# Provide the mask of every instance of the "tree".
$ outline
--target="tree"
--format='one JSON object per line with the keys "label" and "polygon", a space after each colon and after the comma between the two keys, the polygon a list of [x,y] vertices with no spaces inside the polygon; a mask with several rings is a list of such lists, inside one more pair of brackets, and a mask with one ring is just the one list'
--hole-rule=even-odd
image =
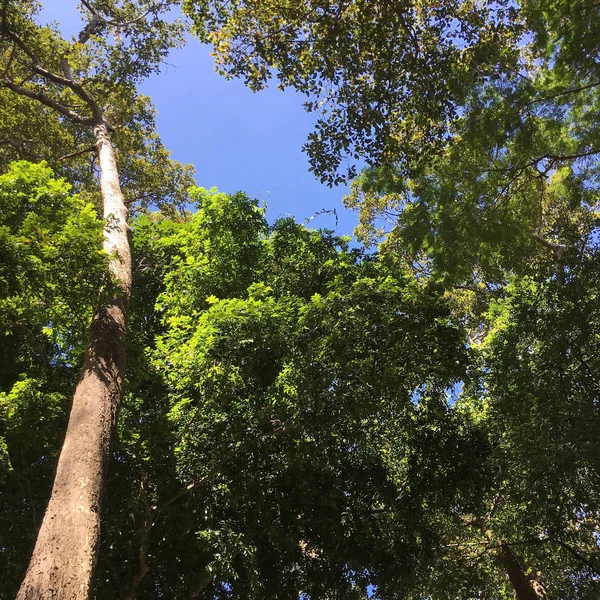
{"label": "tree", "polygon": [[[274,68],[281,82],[309,94],[308,109],[327,98],[334,104],[310,142],[314,170],[333,182],[343,155],[363,152],[373,166],[354,187],[353,201],[363,209],[363,233],[375,237],[378,217],[394,210],[392,229],[379,253],[368,256],[327,232],[311,232],[286,219],[269,226],[257,205],[245,196],[193,190],[199,211],[193,216],[144,215],[133,224],[136,289],[130,304],[119,278],[103,282],[103,312],[130,313],[130,364],[107,497],[97,594],[104,596],[245,597],[420,598],[594,597],[597,573],[596,324],[597,198],[595,156],[595,11],[576,1],[568,28],[555,2],[519,6],[377,2],[295,3],[189,2],[199,33],[216,43],[223,70],[261,88]],[[155,165],[168,165],[169,196],[180,201],[187,171],[171,163],[153,134],[150,104],[136,94],[135,85],[172,42],[173,29],[158,17],[162,4],[141,16],[129,5],[85,6],[92,23],[72,46],[5,2],[2,23],[5,88],[12,107],[0,107],[1,162],[43,149],[43,136],[56,132],[75,150],[57,164],[81,193],[74,197],[44,169],[16,165],[10,174],[24,188],[2,233],[10,249],[5,323],[26,332],[27,345],[10,349],[3,401],[6,425],[4,460],[12,499],[25,490],[26,504],[10,504],[19,524],[39,500],[50,471],[45,465],[34,475],[28,467],[36,456],[26,443],[21,458],[14,450],[33,426],[32,412],[40,409],[46,422],[58,421],[82,349],[79,325],[87,314],[80,304],[98,282],[55,295],[56,284],[80,272],[80,259],[65,265],[55,257],[71,227],[68,214],[29,216],[35,199],[57,199],[87,214],[93,180],[83,167],[92,124],[127,151],[120,164],[130,181],[145,181],[155,201],[161,180]],[[24,145],[7,134],[16,106],[32,111]],[[84,228],[86,249],[103,264],[91,220]],[[40,441],[40,457],[58,453],[56,428]],[[88,588],[96,552],[91,549],[80,585]],[[50,285],[37,296],[31,290],[46,272]],[[41,301],[57,313],[56,325],[48,322]],[[112,46],[102,36],[125,27]],[[6,560],[11,566],[23,561],[16,550]],[[128,200],[144,202],[133,185]],[[124,256],[111,253],[112,272]],[[13,197],[13,179],[0,182]]]}
{"label": "tree", "polygon": [[[522,11],[533,37],[522,48],[522,67],[509,77],[494,79],[474,88],[448,145],[428,166],[406,177],[403,169],[386,166],[368,171],[355,184],[348,203],[361,210],[361,233],[368,242],[384,238],[383,246],[400,251],[416,273],[444,282],[471,329],[471,344],[483,346],[479,386],[466,390],[464,402],[489,432],[493,457],[487,509],[448,529],[448,550],[433,571],[441,584],[437,594],[444,599],[453,588],[456,595],[479,589],[481,595],[495,594],[507,574],[518,598],[596,597],[597,557],[589,522],[595,520],[595,459],[590,452],[586,423],[594,420],[581,414],[592,408],[596,384],[588,356],[573,349],[587,346],[587,329],[593,330],[595,319],[585,298],[596,288],[586,269],[597,259],[597,156],[596,129],[597,109],[595,72],[584,55],[597,52],[586,32],[598,19],[593,11],[575,2],[570,21],[556,3],[542,3],[542,11],[527,2]],[[456,571],[467,585],[456,589]]]}
{"label": "tree", "polygon": [[1,241],[0,294],[0,334],[2,338],[0,392],[2,510],[0,567],[6,575],[3,586],[14,598],[26,566],[48,498],[68,413],[69,401],[83,354],[90,318],[102,286],[108,286],[108,257],[102,252],[102,224],[93,205],[71,191],[70,185],[63,180],[54,178],[48,166],[20,162],[13,164],[7,173],[0,176],[0,237]]}
{"label": "tree", "polygon": [[365,258],[328,232],[311,232],[287,219],[268,227],[261,210],[248,197],[195,191],[199,213],[181,222],[145,217],[134,225],[134,264],[140,264],[132,308],[132,360],[106,508],[98,593],[104,596],[149,597],[157,593],[179,597],[196,593],[201,597],[292,597],[302,592],[312,597],[366,598],[369,585],[381,587],[381,597],[413,577],[417,564],[425,566],[436,540],[435,511],[452,504],[458,486],[465,499],[475,494],[471,474],[478,462],[469,460],[486,442],[447,407],[444,388],[462,374],[464,352],[460,330],[455,327],[438,292],[394,273],[398,265]]}
{"label": "tree", "polygon": [[[476,18],[453,40],[449,32],[469,14],[469,5],[447,5],[415,21],[413,38],[400,37],[409,29],[401,20],[407,14],[418,14],[416,5],[385,3],[306,3],[278,6],[253,2],[211,3],[213,21],[206,20],[206,3],[187,3],[198,16],[198,32],[214,44],[221,72],[245,76],[250,84],[260,88],[275,71],[282,86],[290,85],[310,96],[307,109],[328,108],[307,146],[313,169],[333,182],[343,154],[363,158],[371,166],[354,185],[349,204],[361,210],[361,236],[370,243],[387,234],[382,250],[401,254],[416,276],[443,283],[471,330],[471,344],[479,344],[493,327],[485,312],[507,293],[511,279],[524,286],[524,275],[541,287],[545,279],[553,276],[565,297],[578,288],[576,263],[585,259],[597,231],[597,41],[598,9],[580,1],[567,7],[552,1],[505,7],[490,21],[494,36]],[[565,407],[545,406],[547,413],[532,422],[519,412],[519,387],[507,389],[508,374],[495,362],[486,364],[481,380],[488,386],[497,380],[496,397],[483,386],[472,393],[478,397],[487,392],[499,411],[497,420],[484,421],[494,445],[514,435],[529,449],[517,458],[512,454],[495,453],[498,479],[490,478],[488,490],[503,484],[522,494],[502,496],[502,511],[493,493],[482,513],[464,517],[471,527],[457,523],[458,538],[448,543],[478,553],[471,561],[476,564],[481,552],[494,555],[501,569],[476,570],[476,578],[465,577],[460,593],[473,594],[473,585],[494,595],[501,586],[499,578],[509,578],[519,599],[549,594],[587,595],[594,551],[585,533],[574,546],[548,534],[549,529],[567,531],[570,520],[586,531],[581,509],[562,499],[561,515],[550,518],[552,499],[535,497],[534,475],[509,467],[529,460],[536,450],[528,445],[543,418],[552,422],[580,409],[575,390],[593,394],[593,381],[567,381]],[[585,497],[571,490],[569,473],[553,465],[556,477],[546,486],[549,495]],[[553,347],[547,335],[538,329],[525,349],[513,338],[503,343],[529,354],[532,346]],[[547,379],[525,370],[519,386],[545,385]],[[527,524],[519,518],[524,506],[523,495],[536,507]],[[440,81],[430,81],[418,58],[426,58]],[[542,576],[527,574],[524,562],[545,569]],[[570,438],[569,444],[585,455],[586,442]],[[405,60],[398,68],[384,70],[398,55]],[[479,16],[499,5],[484,3]],[[539,540],[540,553],[531,548],[531,538]],[[385,218],[392,224],[389,231],[380,229]],[[447,597],[448,587],[440,586],[439,597]],[[431,587],[422,589],[422,597],[431,597]],[[555,447],[544,449],[549,456],[556,456]],[[390,36],[387,25],[402,33]],[[533,395],[541,403],[546,391]],[[467,74],[460,71],[470,56]],[[418,85],[427,80],[427,95]],[[406,60],[416,47],[417,59]],[[592,468],[593,460],[588,458],[584,470]],[[501,404],[500,396],[517,404]],[[476,58],[487,42],[487,53]],[[519,318],[509,311],[504,318]]]}
{"label": "tree", "polygon": [[483,510],[441,525],[445,549],[438,557],[422,593],[433,598],[459,597],[477,591],[487,597],[504,597],[499,593],[508,574],[518,598],[595,598],[598,593],[597,499],[598,467],[595,406],[598,382],[594,348],[597,326],[597,242],[590,236],[588,250],[578,256],[571,254],[567,264],[568,280],[561,286],[552,278],[514,277],[503,299],[496,301],[486,317],[491,331],[481,345],[478,372],[457,403],[458,410],[468,412],[487,433],[491,450],[486,461],[489,480],[485,486]]}
{"label": "tree", "polygon": [[566,16],[560,3],[522,3],[515,16],[527,33],[511,50],[516,55],[512,70],[497,71],[466,90],[460,117],[453,121],[447,145],[430,163],[407,174],[401,154],[395,161],[365,171],[355,183],[347,204],[360,210],[361,225],[358,234],[366,243],[375,243],[385,233],[392,244],[400,244],[413,261],[429,254],[440,277],[470,277],[470,272],[483,270],[496,284],[505,279],[503,271],[514,272],[522,262],[543,268],[538,261],[522,261],[524,257],[547,254],[559,279],[564,279],[564,253],[580,251],[572,246],[585,238],[597,201],[597,122],[598,115],[597,74],[587,57],[597,52],[590,34],[599,18],[595,9],[578,2],[571,4]]}
{"label": "tree", "polygon": [[[347,0],[336,2],[313,0],[275,4],[258,0],[247,1],[189,0],[183,6],[193,20],[196,35],[214,46],[218,71],[229,77],[242,77],[253,90],[262,89],[275,73],[280,88],[291,87],[307,96],[306,110],[319,113],[315,132],[310,134],[306,146],[311,167],[317,176],[332,185],[356,174],[356,161],[363,160],[372,166],[399,160],[410,172],[416,163],[427,160],[442,147],[469,91],[477,84],[513,68],[516,55],[512,49],[520,34],[520,23],[514,19],[516,11],[510,2],[476,3],[451,0],[446,2]],[[348,175],[339,172],[341,165],[348,161]]]}
{"label": "tree", "polygon": [[[464,348],[460,329],[453,325],[439,291],[393,275],[398,265],[364,257],[328,232],[311,232],[287,219],[269,227],[256,204],[240,193],[234,197],[197,191],[193,194],[201,203],[198,215],[174,220],[151,215],[140,216],[133,228],[135,286],[131,308],[128,381],[107,493],[96,590],[99,596],[122,597],[196,594],[244,597],[287,596],[303,592],[312,596],[367,597],[367,587],[377,585],[381,597],[410,582],[418,568],[425,570],[437,541],[437,512],[453,506],[476,494],[471,478],[485,441],[447,406],[444,387],[462,376]],[[58,453],[68,390],[76,378],[77,360],[65,357],[83,353],[83,338],[66,329],[42,367],[49,375],[37,383],[35,365],[20,363],[18,380],[4,397],[4,431],[13,464],[5,488],[14,499],[3,516],[32,538],[32,518],[44,500],[51,468],[31,467]],[[15,573],[28,556],[28,541],[9,537],[6,568]],[[27,273],[36,282],[43,267],[73,283],[72,267],[37,261]],[[18,198],[17,206],[29,206],[47,185],[34,180]],[[43,404],[45,443],[36,445],[34,434]],[[39,316],[41,323],[62,299],[50,296]],[[31,487],[26,505],[17,500],[27,486]],[[73,293],[66,285],[63,292],[69,302]],[[22,326],[35,334],[35,323]],[[25,439],[26,457],[18,456]]]}
{"label": "tree", "polygon": [[[537,206],[544,203],[548,177],[558,170],[564,186],[571,178],[571,199],[596,180],[596,166],[591,160],[597,153],[597,66],[595,62],[597,10],[583,2],[574,2],[565,16],[562,4],[553,1],[513,3],[423,2],[306,2],[277,5],[260,2],[189,2],[184,7],[193,18],[197,35],[214,45],[218,71],[229,77],[242,76],[253,89],[260,89],[275,75],[280,87],[292,87],[308,96],[306,110],[320,112],[318,123],[306,146],[312,170],[329,183],[343,180],[338,168],[344,160],[363,160],[370,167],[355,185],[349,204],[361,209],[362,235],[369,243],[382,218],[406,211],[408,234],[402,241],[417,254],[421,242],[433,248],[427,228],[441,227],[433,253],[456,263],[464,262],[438,247],[449,242],[457,249],[466,241],[472,251],[487,254],[488,268],[496,247],[505,256],[513,246],[513,265],[522,251],[530,253],[532,241],[549,251],[559,271],[565,244],[548,233],[553,219]],[[460,234],[460,229],[475,230],[479,244]],[[518,225],[522,219],[531,224],[525,237]],[[510,219],[500,219],[511,200]],[[349,163],[349,176],[355,175],[355,168]]]}
{"label": "tree", "polygon": [[[125,369],[125,333],[131,285],[131,263],[128,239],[127,211],[120,185],[115,153],[110,138],[111,125],[107,122],[126,98],[135,101],[135,84],[154,70],[170,47],[179,42],[179,26],[162,21],[160,14],[169,6],[164,3],[149,5],[147,12],[140,15],[138,7],[132,3],[110,4],[100,12],[88,3],[84,4],[91,20],[75,42],[68,43],[52,30],[35,26],[31,6],[4,0],[1,27],[4,78],[3,87],[25,98],[39,102],[72,123],[92,129],[98,158],[105,225],[104,246],[113,280],[110,293],[95,311],[80,379],[75,389],[69,424],[58,464],[52,495],[38,534],[35,550],[18,598],[45,597],[58,591],[65,597],[84,598],[88,596],[99,536],[101,499],[110,441],[123,388]],[[116,33],[120,40],[112,44],[107,40],[111,33]]]}

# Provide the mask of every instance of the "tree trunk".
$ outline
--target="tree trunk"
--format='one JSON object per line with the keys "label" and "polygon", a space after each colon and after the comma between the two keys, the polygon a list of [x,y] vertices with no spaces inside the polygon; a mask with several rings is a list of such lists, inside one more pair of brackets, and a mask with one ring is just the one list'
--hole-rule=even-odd
{"label": "tree trunk", "polygon": [[506,571],[510,581],[514,589],[518,600],[549,600],[545,589],[541,582],[536,579],[526,575],[518,559],[512,551],[509,546],[500,541],[500,560]]}
{"label": "tree trunk", "polygon": [[126,323],[131,287],[131,258],[128,237],[127,212],[120,186],[114,151],[111,144],[106,123],[95,124],[94,131],[101,173],[100,177],[105,223],[104,248],[110,257],[110,270],[118,285],[112,297],[95,311],[81,374],[73,396],[73,403],[65,438],[60,455],[50,501],[47,507],[28,569],[16,600],[57,598],[63,600],[88,599],[95,565],[99,540],[101,499],[109,456],[110,442],[115,425],[118,405],[122,396],[126,361]]}

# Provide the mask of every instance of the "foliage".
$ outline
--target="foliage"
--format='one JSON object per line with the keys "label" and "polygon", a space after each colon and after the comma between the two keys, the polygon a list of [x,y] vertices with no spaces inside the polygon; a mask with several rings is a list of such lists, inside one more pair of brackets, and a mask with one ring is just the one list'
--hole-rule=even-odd
{"label": "foliage", "polygon": [[[92,36],[84,42],[69,42],[52,26],[38,26],[37,8],[33,3],[7,2],[6,30],[0,37],[0,55],[5,81],[0,90],[0,171],[5,170],[11,161],[22,159],[37,161],[43,158],[58,173],[68,178],[80,193],[84,191],[99,204],[93,131],[85,122],[90,109],[85,99],[93,98],[96,104],[104,108],[104,117],[112,127],[123,191],[128,205],[133,211],[159,207],[165,210],[182,209],[188,200],[187,190],[193,183],[193,168],[171,159],[156,130],[156,112],[149,98],[137,90],[138,83],[152,73],[159,71],[162,60],[170,48],[182,45],[182,28],[179,22],[165,22],[163,13],[170,7],[168,3],[153,4],[142,20],[139,13],[145,8],[128,2],[105,3],[93,9],[109,16],[98,18]],[[68,115],[56,110],[56,103],[70,107]],[[65,84],[68,76],[72,78],[79,94]],[[15,81],[25,80],[20,93],[15,93]],[[69,61],[64,74],[64,59]],[[18,37],[9,32],[18,31]]]}
{"label": "foliage", "polygon": [[[516,597],[503,556],[509,547],[525,577],[544,586],[550,599],[592,600],[598,596],[599,554],[598,291],[598,8],[580,0],[512,3],[428,2],[190,2],[186,3],[198,36],[215,44],[219,71],[261,89],[272,76],[307,95],[306,109],[322,113],[307,146],[313,170],[328,182],[340,181],[339,165],[348,157],[371,165],[354,184],[347,202],[360,211],[362,242],[383,244],[372,255],[327,231],[311,231],[286,218],[269,225],[263,208],[245,195],[191,188],[191,170],[171,160],[156,133],[153,105],[135,89],[180,37],[180,24],[164,19],[170,3],[157,3],[142,19],[133,3],[96,3],[104,16],[86,42],[67,43],[52,27],[37,27],[31,3],[7,2],[0,46],[5,81],[78,111],[74,123],[0,86],[0,360],[0,475],[3,510],[0,519],[0,563],[6,576],[0,597],[13,596],[31,551],[65,426],[67,402],[77,376],[93,303],[110,285],[94,206],[93,169],[84,154],[61,158],[62,149],[85,150],[90,104],[70,86],[26,76],[41,63],[60,74],[67,54],[74,79],[99,100],[112,127],[127,198],[137,217],[132,228],[135,273],[129,325],[127,389],[112,455],[96,584],[96,597],[310,598],[431,600]],[[74,186],[54,176],[48,166],[9,161],[42,156]],[[196,212],[172,211],[190,197]]]}
{"label": "foliage", "polygon": [[482,596],[493,598],[511,598],[514,592],[505,584],[506,576],[500,557],[500,543],[509,543],[523,562],[525,571],[542,580],[550,598],[595,598],[599,592],[597,580],[600,569],[597,539],[598,516],[597,375],[596,353],[598,321],[597,251],[572,268],[570,280],[561,288],[552,280],[539,282],[531,278],[515,279],[508,289],[507,298],[495,304],[489,315],[491,332],[482,346],[479,375],[465,391],[457,406],[485,427],[492,450],[487,458],[489,479],[486,488],[485,510],[442,525],[445,550],[437,556],[435,568],[424,579],[421,595],[433,598],[466,597],[477,589]]}
{"label": "foliage", "polygon": [[[54,178],[50,169],[43,163],[36,165],[19,161],[13,164],[6,175],[0,175],[0,232],[2,259],[0,270],[0,325],[5,342],[6,354],[3,361],[3,384],[10,383],[10,364],[29,366],[36,355],[43,359],[45,353],[50,353],[48,359],[53,362],[68,364],[79,361],[80,349],[91,313],[102,283],[110,284],[106,277],[106,258],[101,247],[102,222],[96,216],[94,207],[70,191],[70,185],[63,180]],[[14,355],[14,342],[20,345],[31,337],[27,345],[31,352],[39,343],[40,347],[31,357]]]}
{"label": "foliage", "polygon": [[46,164],[12,163],[7,173],[0,176],[0,360],[0,480],[2,484],[2,518],[0,524],[0,563],[5,574],[4,589],[14,592],[24,571],[50,489],[57,453],[63,436],[70,395],[81,363],[88,323],[102,286],[110,287],[107,256],[102,252],[102,225],[93,206],[71,192],[71,187],[65,180],[55,178]]}
{"label": "foliage", "polygon": [[511,69],[498,70],[466,90],[459,117],[451,123],[447,145],[435,158],[409,172],[404,168],[405,156],[400,154],[389,162],[364,171],[354,183],[346,204],[359,210],[361,224],[356,232],[368,245],[383,239],[403,252],[407,260],[435,277],[459,284],[505,284],[509,273],[548,273],[552,267],[559,279],[563,252],[579,252],[593,225],[598,210],[597,159],[598,78],[587,57],[595,55],[595,43],[589,35],[598,20],[597,9],[578,2],[570,4],[566,14],[564,3],[548,1],[537,3],[524,2],[513,17],[523,25],[521,39],[504,38],[499,53],[510,51],[515,61]]}
{"label": "foliage", "polygon": [[289,597],[303,592],[312,597],[366,598],[369,585],[389,590],[413,577],[417,565],[426,565],[436,541],[436,511],[445,511],[460,487],[467,503],[477,502],[471,474],[478,466],[468,458],[485,450],[485,440],[447,406],[445,389],[464,375],[465,352],[459,327],[454,324],[439,290],[422,286],[397,270],[395,262],[368,258],[328,232],[309,231],[286,218],[269,227],[260,208],[245,196],[196,190],[199,212],[180,223],[145,216],[136,223],[134,241],[143,280],[149,282],[156,308],[143,290],[133,306],[144,307],[143,332],[134,333],[136,363],[130,367],[130,392],[125,402],[109,492],[99,587],[102,596],[125,594],[140,573],[139,596],[183,596],[201,587],[206,597]]}
{"label": "foliage", "polygon": [[442,145],[470,87],[486,79],[492,72],[509,70],[513,65],[512,43],[520,34],[519,21],[513,19],[515,10],[510,2],[478,3],[451,0],[441,3],[427,0],[395,1],[354,0],[331,3],[314,0],[276,3],[253,0],[249,1],[187,0],[185,9],[192,18],[197,36],[214,46],[218,71],[228,77],[242,77],[253,90],[262,89],[275,74],[280,88],[292,87],[306,96],[305,109],[319,114],[314,133],[310,133],[306,146],[311,168],[317,176],[330,184],[342,182],[347,175],[339,171],[342,164],[349,160],[348,178],[356,175],[356,161],[363,160],[372,165],[399,159],[408,168],[419,159],[431,158]]}

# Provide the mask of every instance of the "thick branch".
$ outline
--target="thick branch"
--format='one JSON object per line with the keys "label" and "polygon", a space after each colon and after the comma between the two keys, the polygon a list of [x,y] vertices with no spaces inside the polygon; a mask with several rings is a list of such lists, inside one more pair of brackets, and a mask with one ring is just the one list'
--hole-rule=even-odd
{"label": "thick branch", "polygon": [[71,81],[73,81],[73,76],[71,68],[66,55],[61,56],[61,66],[63,70],[65,77]]}
{"label": "thick branch", "polygon": [[23,482],[28,497],[34,529],[36,536],[39,529],[39,524],[37,514],[36,504],[35,503],[30,481],[26,477],[19,473],[15,471],[16,477]]}
{"label": "thick branch", "polygon": [[211,583],[214,578],[214,575],[208,575],[199,582],[193,589],[190,594],[190,598],[197,598],[204,589]]}
{"label": "thick branch", "polygon": [[583,158],[586,158],[600,154],[600,149],[591,149],[593,150],[584,151],[568,155],[552,154],[546,154],[535,158],[526,163],[519,165],[486,169],[483,173],[496,173],[521,172],[535,166],[543,160],[550,160],[554,163],[565,161],[576,160]]}
{"label": "thick branch", "polygon": [[[109,20],[104,17],[86,0],[82,0],[82,4],[93,14],[92,20],[81,35],[82,36],[95,19],[97,23],[101,22],[111,27],[125,27],[141,21],[150,14],[158,11],[164,7],[168,6],[168,2],[158,2],[136,18],[126,21]],[[85,40],[89,39],[89,35]],[[80,43],[85,43],[80,40]],[[94,29],[97,28],[95,24]]]}
{"label": "thick branch", "polygon": [[70,89],[87,104],[94,116],[96,121],[101,120],[101,112],[94,98],[85,90],[81,84],[75,81],[70,76],[70,68],[65,56],[61,62],[62,67],[65,72],[66,77],[57,74],[41,66],[41,62],[36,54],[29,48],[25,42],[21,39],[5,25],[3,25],[3,33],[28,56],[32,62],[32,69],[35,73],[56,84]]}
{"label": "thick branch", "polygon": [[97,120],[101,119],[101,112],[94,98],[85,90],[81,84],[73,80],[56,74],[42,67],[38,64],[34,64],[32,68],[38,74],[50,81],[58,85],[66,87],[70,89],[87,104]]}
{"label": "thick branch", "polygon": [[2,16],[0,25],[3,31],[7,26],[7,18],[8,4],[8,0],[4,0],[3,3],[2,12]]}
{"label": "thick branch", "polygon": [[2,28],[2,32],[17,46],[21,48],[34,64],[39,64],[40,60],[33,50],[32,50],[15,34],[9,28],[7,23],[3,21]]}
{"label": "thick branch", "polygon": [[500,560],[505,569],[511,583],[515,591],[518,600],[547,600],[547,595],[544,586],[537,579],[525,574],[520,560],[506,543],[500,541]]}
{"label": "thick branch", "polygon": [[7,77],[15,55],[16,50],[16,46],[17,45],[13,44],[11,50],[6,66],[3,73],[3,77]]}
{"label": "thick branch", "polygon": [[95,120],[91,117],[84,117],[75,112],[58,102],[39,92],[35,92],[26,88],[17,85],[9,80],[5,80],[4,85],[13,91],[18,94],[37,101],[67,117],[75,122],[86,125],[93,125]]}
{"label": "thick branch", "polygon": [[16,138],[9,138],[5,139],[0,139],[0,146],[9,145],[10,145],[18,149],[24,145],[25,144],[34,142],[32,141],[34,140],[28,139],[20,140]]}
{"label": "thick branch", "polygon": [[[94,33],[101,21],[100,15],[94,11],[93,12],[92,18],[80,34],[78,39],[78,43],[85,44],[90,38]],[[85,1],[82,3],[89,9],[93,11]]]}
{"label": "thick branch", "polygon": [[539,235],[536,235],[535,238],[538,243],[547,248],[551,250],[558,256],[562,257],[565,250],[565,246],[554,242],[549,241]]}
{"label": "thick branch", "polygon": [[538,103],[546,102],[559,97],[575,93],[577,93],[596,87],[600,85],[600,81],[596,81],[589,84],[583,85],[584,86],[570,88],[541,98],[532,100],[529,104],[529,106]]}

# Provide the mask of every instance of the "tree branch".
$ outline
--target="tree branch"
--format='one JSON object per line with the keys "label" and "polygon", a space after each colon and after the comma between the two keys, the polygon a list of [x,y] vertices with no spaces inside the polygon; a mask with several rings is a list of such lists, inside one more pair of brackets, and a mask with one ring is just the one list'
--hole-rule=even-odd
{"label": "tree branch", "polygon": [[564,259],[564,255],[566,250],[565,246],[545,239],[538,234],[533,237],[539,244],[551,250],[555,257],[555,264],[554,266],[559,286],[564,285],[565,276]]}
{"label": "tree branch", "polygon": [[101,21],[100,15],[86,2],[82,0],[82,4],[89,10],[93,12],[92,17],[90,21],[86,26],[80,33],[78,39],[78,43],[85,44],[90,38],[94,33]]}
{"label": "tree branch", "polygon": [[588,559],[586,558],[577,550],[568,544],[556,538],[548,538],[555,543],[568,552],[574,557],[581,562],[582,562],[591,569],[598,575],[600,575],[600,568]]}
{"label": "tree branch", "polygon": [[528,162],[521,165],[485,169],[483,173],[505,173],[514,171],[519,172],[524,171],[531,167],[535,166],[543,160],[550,160],[554,163],[565,161],[576,160],[582,158],[586,158],[600,154],[600,149],[591,149],[593,150],[584,151],[568,155],[550,154],[545,154],[533,159]]}
{"label": "tree branch", "polygon": [[30,143],[31,143],[35,140],[27,139],[20,140],[16,138],[8,138],[6,139],[0,139],[0,146],[9,145],[13,146],[13,147],[18,149],[19,148],[25,144]]}
{"label": "tree branch", "polygon": [[61,56],[61,66],[65,77],[71,81],[73,81],[73,76],[71,68],[66,55]]}
{"label": "tree branch", "polygon": [[97,148],[95,144],[91,145],[82,149],[65,154],[58,158],[58,161],[62,161],[70,158],[90,152],[96,151]]}
{"label": "tree branch", "polygon": [[570,88],[547,96],[537,99],[532,100],[528,105],[529,106],[538,103],[546,102],[553,99],[563,96],[584,91],[600,85],[600,81],[596,81],[579,87]]}
{"label": "tree branch", "polygon": [[35,536],[39,531],[39,523],[37,515],[37,511],[31,486],[30,481],[26,477],[19,473],[15,471],[17,478],[23,482],[29,500],[31,513],[32,521],[34,528]]}
{"label": "tree branch", "polygon": [[[81,34],[82,36],[95,19],[97,23],[101,22],[110,27],[125,27],[139,22],[152,13],[156,12],[162,8],[168,6],[168,2],[158,2],[152,6],[146,11],[133,19],[126,21],[109,20],[104,17],[86,0],[82,0],[82,4],[93,14],[92,21]],[[93,33],[93,30],[85,39],[85,41],[79,43],[85,43]],[[93,25],[95,30],[97,25]]]}
{"label": "tree branch", "polygon": [[13,61],[16,49],[16,45],[14,44],[13,43],[9,57],[7,61],[6,66],[3,73],[3,77],[7,77],[9,72],[12,65],[12,61]]}
{"label": "tree branch", "polygon": [[13,91],[21,95],[37,101],[60,113],[75,122],[86,125],[93,125],[95,120],[91,117],[84,117],[66,107],[59,102],[50,98],[42,93],[33,91],[15,84],[9,80],[5,80],[4,85]]}
{"label": "tree branch", "polygon": [[565,250],[565,246],[554,242],[549,241],[541,237],[538,233],[534,237],[538,243],[547,248],[551,250],[556,254],[558,254],[561,258]]}
{"label": "tree branch", "polygon": [[97,119],[101,119],[101,112],[96,102],[90,94],[88,94],[81,84],[73,80],[56,74],[42,67],[38,64],[34,64],[32,67],[35,72],[50,81],[58,85],[66,87],[70,89],[88,105],[93,114]]}
{"label": "tree branch", "polygon": [[150,570],[148,561],[149,547],[149,535],[155,519],[153,508],[145,488],[145,475],[143,472],[140,482],[140,495],[144,501],[145,509],[145,516],[143,525],[137,532],[140,540],[139,555],[139,566],[132,579],[131,585],[125,596],[125,600],[134,600],[136,591],[143,579]]}
{"label": "tree branch", "polygon": [[211,583],[215,576],[211,574],[202,579],[199,584],[194,587],[190,594],[190,598],[197,598],[204,589]]}
{"label": "tree branch", "polygon": [[8,4],[8,0],[3,0],[2,15],[0,26],[3,31],[7,28],[7,18]]}
{"label": "tree branch", "polygon": [[87,104],[96,120],[102,120],[102,113],[93,97],[85,90],[81,84],[68,77],[71,73],[66,56],[62,57],[61,64],[66,77],[57,74],[41,66],[41,61],[34,51],[22,40],[3,23],[2,28],[4,34],[28,56],[32,62],[31,68],[35,73],[56,84],[70,89]]}
{"label": "tree branch", "polygon": [[[136,534],[140,537],[139,559],[139,567],[133,577],[129,590],[125,596],[126,600],[134,600],[136,590],[145,576],[150,570],[148,562],[149,542],[150,531],[160,512],[181,497],[207,483],[214,477],[225,464],[241,453],[254,443],[259,440],[269,436],[276,436],[294,429],[293,425],[286,428],[281,426],[271,431],[260,434],[241,444],[233,450],[226,454],[211,467],[205,476],[183,488],[179,490],[164,502],[158,505],[152,506],[144,485],[144,476],[140,483],[140,494],[145,502],[146,514],[143,523]],[[195,589],[197,593],[192,592],[191,597],[196,597],[212,580],[214,576],[203,579]]]}

